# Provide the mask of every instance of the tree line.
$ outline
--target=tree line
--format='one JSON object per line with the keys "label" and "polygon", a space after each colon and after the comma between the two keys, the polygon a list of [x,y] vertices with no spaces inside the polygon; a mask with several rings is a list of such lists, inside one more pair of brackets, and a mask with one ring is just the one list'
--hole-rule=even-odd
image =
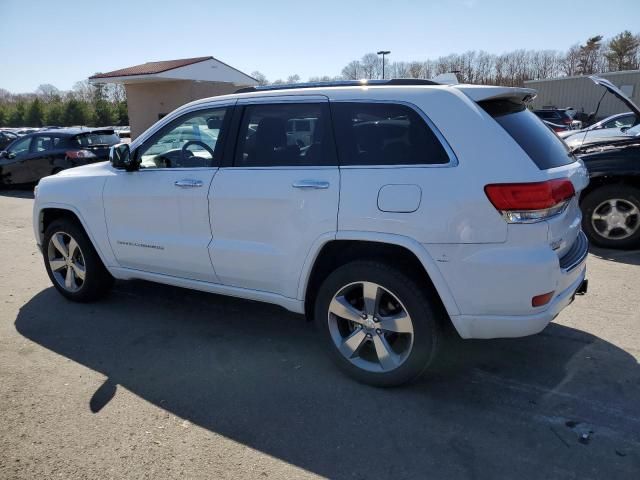
{"label": "tree line", "polygon": [[[583,43],[575,44],[565,52],[554,50],[516,50],[500,54],[492,54],[482,51],[470,51],[460,54],[452,54],[422,61],[386,61],[384,70],[386,78],[406,78],[429,79],[443,73],[455,72],[460,82],[493,85],[522,86],[524,81],[625,70],[640,69],[640,35],[625,31],[605,41],[601,35],[592,36]],[[71,91],[61,91],[51,84],[40,85],[34,93],[14,94],[0,88],[0,126],[24,127],[88,125],[93,126],[129,125],[125,89],[119,84],[92,85],[87,80],[76,83]],[[351,61],[341,71],[340,75],[311,77],[310,82],[321,81],[382,78],[382,60],[376,53],[367,53],[361,59]],[[270,81],[260,71],[254,71],[251,75],[262,85],[301,82],[298,74]]]}
{"label": "tree line", "polygon": [[92,85],[87,80],[75,83],[71,91],[62,91],[50,84],[42,84],[32,93],[14,94],[0,87],[0,126],[15,127],[72,126],[106,126],[125,125],[129,124],[125,90],[123,86],[118,84]]}
{"label": "tree line", "polygon": [[[624,31],[606,41],[601,35],[592,36],[583,43],[577,43],[566,51],[550,50],[516,50],[500,54],[493,54],[482,51],[470,51],[460,54],[452,54],[422,61],[386,61],[384,72],[386,78],[406,78],[429,79],[443,73],[456,72],[459,82],[492,85],[521,86],[528,80],[555,78],[564,76],[585,75],[615,71],[640,69],[640,34],[633,34],[629,31]],[[318,81],[372,79],[382,78],[382,58],[374,53],[367,53],[361,59],[351,61],[341,71],[340,75],[332,76],[310,77],[309,82]],[[270,83],[261,72],[257,71],[251,74],[261,85],[287,83],[295,83],[301,79],[298,75],[289,76],[286,80],[278,79]]]}

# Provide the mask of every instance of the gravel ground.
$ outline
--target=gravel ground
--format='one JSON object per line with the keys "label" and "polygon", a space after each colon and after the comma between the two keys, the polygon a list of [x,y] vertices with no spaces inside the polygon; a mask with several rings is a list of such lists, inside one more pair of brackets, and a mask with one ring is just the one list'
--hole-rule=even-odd
{"label": "gravel ground", "polygon": [[111,296],[96,304],[80,305],[66,301],[51,287],[32,236],[30,193],[11,191],[0,194],[0,479],[62,478],[66,479],[123,478],[300,478],[325,477],[342,479],[389,478],[479,478],[640,479],[640,252],[593,251],[589,259],[590,289],[539,335],[521,339],[471,341],[450,338],[437,368],[414,386],[386,391],[359,385],[342,376],[332,365],[308,322],[278,307],[142,282],[118,282]]}

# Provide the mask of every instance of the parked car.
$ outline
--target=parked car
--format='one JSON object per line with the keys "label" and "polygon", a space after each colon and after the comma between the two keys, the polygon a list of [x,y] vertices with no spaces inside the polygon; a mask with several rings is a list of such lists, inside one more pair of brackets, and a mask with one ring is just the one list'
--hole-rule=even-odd
{"label": "parked car", "polygon": [[582,126],[582,122],[574,119],[573,114],[576,112],[572,109],[566,108],[550,108],[546,109],[541,109],[533,110],[533,113],[545,121],[555,124],[564,125],[571,129],[580,129]]}
{"label": "parked car", "polygon": [[635,114],[631,113],[626,113],[613,116],[603,120],[586,129],[561,133],[560,135],[570,148],[574,149],[582,145],[588,145],[593,143],[597,143],[602,140],[613,139],[617,137],[624,137],[627,130],[637,124],[637,118]]}
{"label": "parked car", "polygon": [[551,130],[557,133],[571,131],[569,126],[565,125],[558,124],[543,120],[544,124],[548,126]]}
{"label": "parked car", "polygon": [[129,126],[121,126],[117,127],[113,127],[116,133],[122,139],[127,139],[131,137],[131,133],[130,128]]}
{"label": "parked car", "polygon": [[[516,337],[538,333],[585,288],[587,241],[580,229],[578,195],[588,183],[586,168],[567,152],[565,144],[524,105],[536,92],[525,88],[457,85],[447,86],[419,80],[387,80],[362,83],[348,81],[325,85],[244,89],[236,94],[195,101],[168,114],[131,143],[113,146],[109,162],[75,168],[41,180],[36,190],[33,224],[49,278],[62,295],[74,301],[92,301],[107,293],[114,279],[139,279],[273,303],[314,318],[334,361],[353,378],[374,385],[397,385],[417,378],[432,362],[448,323],[464,338]],[[218,127],[214,142],[190,140],[175,148],[173,139],[195,124],[201,132]],[[286,133],[291,119],[313,119],[307,146]]]}
{"label": "parked car", "polygon": [[30,134],[38,131],[38,129],[36,128],[23,128],[15,130],[15,132],[18,136],[22,136]]}
{"label": "parked car", "polygon": [[4,149],[8,144],[15,140],[19,136],[14,133],[14,132],[7,130],[0,130],[0,151]]}
{"label": "parked car", "polygon": [[[640,123],[631,128],[625,129],[617,135],[592,139],[577,147],[573,151],[584,163],[589,172],[591,180],[589,185],[582,193],[580,202],[583,213],[583,228],[592,243],[606,248],[640,248]],[[640,109],[617,87],[606,80],[596,77],[591,78],[605,88],[629,107],[636,118],[640,118]]]}
{"label": "parked car", "polygon": [[56,129],[49,131],[41,131],[17,138],[0,152],[0,185],[9,185],[34,183],[46,176],[54,174],[68,168],[106,160],[108,156],[109,148],[120,141],[117,135],[111,130],[89,129]]}
{"label": "parked car", "polygon": [[583,191],[581,202],[583,213],[583,228],[592,243],[605,248],[640,248],[640,135],[633,139],[613,142],[585,148],[579,157],[584,163],[589,172],[591,180],[590,185]]}

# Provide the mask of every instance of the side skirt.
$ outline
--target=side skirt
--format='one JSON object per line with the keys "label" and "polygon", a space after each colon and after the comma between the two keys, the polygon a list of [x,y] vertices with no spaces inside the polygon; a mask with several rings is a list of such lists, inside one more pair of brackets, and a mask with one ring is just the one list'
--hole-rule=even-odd
{"label": "side skirt", "polygon": [[108,267],[110,273],[116,278],[122,280],[138,279],[190,289],[251,300],[264,302],[278,305],[290,311],[303,314],[304,312],[304,302],[300,300],[282,296],[273,293],[218,284],[161,274],[147,272],[133,269],[118,267]]}

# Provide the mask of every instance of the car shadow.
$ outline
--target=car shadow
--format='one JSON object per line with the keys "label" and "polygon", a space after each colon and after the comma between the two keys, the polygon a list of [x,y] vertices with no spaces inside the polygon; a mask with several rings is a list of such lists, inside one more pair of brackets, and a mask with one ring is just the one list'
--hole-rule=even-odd
{"label": "car shadow", "polygon": [[602,259],[610,261],[632,265],[640,265],[640,249],[634,250],[620,250],[606,249],[593,246],[590,246],[590,254]]}
{"label": "car shadow", "polygon": [[353,382],[336,371],[311,325],[300,316],[269,305],[137,281],[117,283],[113,294],[98,304],[74,304],[63,299],[52,287],[40,292],[21,308],[14,325],[21,336],[108,377],[85,404],[98,416],[116,394],[119,385],[176,416],[306,470],[330,478],[494,478],[506,476],[528,478],[555,476],[572,479],[577,472],[606,472],[608,478],[623,478],[640,467],[640,370],[635,357],[612,344],[587,333],[552,323],[542,334],[526,338],[466,342],[454,336],[446,341],[443,355],[433,372],[411,386],[393,389],[376,389]]}

